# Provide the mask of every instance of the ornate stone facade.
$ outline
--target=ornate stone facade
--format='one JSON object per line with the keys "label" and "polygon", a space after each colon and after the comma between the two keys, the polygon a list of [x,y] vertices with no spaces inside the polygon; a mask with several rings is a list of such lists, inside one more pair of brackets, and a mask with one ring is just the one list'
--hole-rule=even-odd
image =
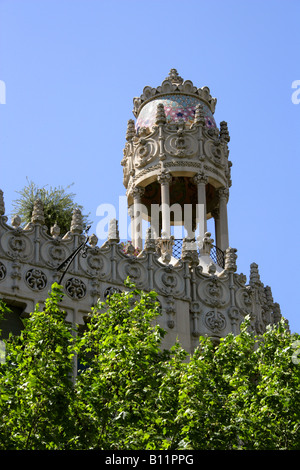
{"label": "ornate stone facade", "polygon": [[[66,319],[75,325],[84,325],[84,319],[98,299],[104,300],[110,292],[124,290],[124,280],[128,275],[140,289],[157,291],[161,309],[160,323],[167,331],[164,346],[171,346],[178,337],[183,347],[190,352],[197,346],[200,335],[209,335],[217,340],[231,332],[238,334],[240,324],[246,315],[250,315],[252,330],[261,334],[268,324],[277,323],[281,316],[279,305],[273,301],[271,289],[261,282],[257,264],[251,264],[248,285],[245,274],[237,274],[236,249],[230,248],[228,238],[227,207],[231,182],[228,142],[229,138],[227,123],[221,122],[218,130],[213,115],[217,99],[211,97],[208,87],[197,89],[190,80],[184,81],[173,68],[168,78],[157,88],[145,87],[142,96],[134,99],[134,113],[137,123],[129,119],[122,163],[129,210],[135,223],[138,204],[144,204],[148,209],[153,202],[171,204],[182,198],[181,203],[203,204],[204,210],[202,216],[193,212],[193,227],[182,242],[181,254],[174,256],[174,241],[167,229],[172,222],[164,212],[162,222],[155,232],[150,225],[144,242],[137,235],[137,225],[133,223],[132,243],[120,243],[117,221],[112,220],[107,241],[99,247],[95,235],[90,236],[83,252],[74,258],[62,281],[65,293],[61,307],[68,313]],[[62,273],[56,269],[85,239],[80,210],[75,210],[69,232],[61,238],[57,224],[49,232],[44,225],[43,207],[40,201],[36,201],[31,222],[21,229],[21,218],[14,218],[9,225],[5,212],[3,193],[0,190],[0,296],[22,317],[32,311],[36,303],[43,305],[53,281],[59,282]],[[212,258],[213,241],[206,229],[206,220],[211,217],[215,219],[216,246],[224,258],[222,262]],[[203,233],[194,238],[197,223],[203,226]]]}

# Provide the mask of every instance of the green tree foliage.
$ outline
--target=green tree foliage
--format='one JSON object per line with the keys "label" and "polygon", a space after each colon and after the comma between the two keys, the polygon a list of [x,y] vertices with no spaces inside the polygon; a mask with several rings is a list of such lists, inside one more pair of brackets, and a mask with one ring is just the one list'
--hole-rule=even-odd
{"label": "green tree foliage", "polygon": [[79,443],[90,448],[113,449],[148,449],[160,446],[163,440],[158,411],[161,406],[158,393],[167,374],[172,352],[159,348],[165,332],[159,325],[153,323],[159,314],[158,303],[155,302],[156,295],[153,291],[147,294],[133,288],[130,283],[126,283],[128,291],[123,294],[112,294],[108,301],[108,305],[101,303],[93,310],[88,327],[79,344],[79,350],[82,354],[81,361],[87,367],[79,376],[76,387],[76,402],[78,406],[76,427]]}
{"label": "green tree foliage", "polygon": [[[30,222],[35,200],[39,199],[42,201],[44,209],[45,225],[50,229],[56,222],[59,227],[63,236],[70,228],[73,210],[78,207],[82,212],[83,207],[74,202],[75,194],[69,191],[70,185],[65,188],[61,187],[47,188],[47,186],[41,187],[37,186],[34,182],[28,180],[28,184],[20,191],[16,192],[21,196],[13,202],[13,211],[12,215],[18,215],[21,217],[23,224]],[[83,215],[83,224],[85,228],[88,223],[88,215]]]}
{"label": "green tree foliage", "polygon": [[22,332],[20,337],[11,337],[6,343],[6,361],[0,367],[0,449],[61,449],[71,432],[68,409],[73,400],[74,392],[72,385],[73,344],[74,340],[70,326],[65,321],[65,316],[58,306],[61,296],[61,289],[55,284],[45,304],[45,309],[40,310],[38,306],[26,321],[25,328]]}
{"label": "green tree foliage", "polygon": [[[20,337],[11,337],[6,342],[5,362],[0,362],[0,449],[109,449],[113,450],[134,449],[300,449],[300,365],[293,359],[295,351],[294,345],[299,336],[290,334],[283,321],[258,338],[251,332],[248,318],[243,324],[239,335],[228,335],[217,346],[208,338],[200,338],[199,346],[190,358],[177,342],[170,350],[163,349],[162,341],[166,333],[159,325],[159,310],[155,292],[144,293],[127,281],[125,285],[125,292],[112,294],[104,303],[99,302],[92,310],[84,332],[76,336],[59,306],[62,295],[62,287],[54,284],[44,309],[37,308],[30,316]],[[73,380],[72,371],[78,359],[81,365],[77,378]],[[6,307],[1,303],[0,310],[5,311]]]}

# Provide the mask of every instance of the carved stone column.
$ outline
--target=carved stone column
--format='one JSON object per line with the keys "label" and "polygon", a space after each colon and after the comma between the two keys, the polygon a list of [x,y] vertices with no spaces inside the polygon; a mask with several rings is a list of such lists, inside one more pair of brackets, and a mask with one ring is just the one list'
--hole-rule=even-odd
{"label": "carved stone column", "polygon": [[132,205],[128,207],[128,215],[130,216],[131,224],[131,239],[133,246],[135,242],[134,219],[134,208],[133,203]]}
{"label": "carved stone column", "polygon": [[221,243],[220,226],[220,213],[219,208],[215,208],[212,212],[212,215],[214,219],[215,233],[215,243],[218,248],[220,248]]}
{"label": "carved stone column", "polygon": [[199,227],[199,236],[201,240],[207,231],[206,208],[206,185],[209,179],[204,174],[199,172],[198,174],[193,177],[193,181],[197,186],[197,195],[198,199],[197,204],[198,204],[197,209],[197,224]]}
{"label": "carved stone column", "polygon": [[219,244],[219,248],[224,251],[229,247],[229,242],[228,223],[227,208],[227,204],[229,195],[229,191],[227,188],[223,188],[218,191],[219,197],[219,237],[220,239]]}
{"label": "carved stone column", "polygon": [[142,242],[142,217],[141,198],[144,193],[144,188],[137,186],[133,188],[133,201],[134,199],[133,208],[133,230],[134,238],[132,241],[134,246],[140,250],[142,250],[143,247]]}
{"label": "carved stone column", "polygon": [[158,177],[158,181],[161,186],[161,199],[162,221],[162,227],[161,238],[170,238],[170,197],[169,186],[172,179],[172,175],[164,169]]}

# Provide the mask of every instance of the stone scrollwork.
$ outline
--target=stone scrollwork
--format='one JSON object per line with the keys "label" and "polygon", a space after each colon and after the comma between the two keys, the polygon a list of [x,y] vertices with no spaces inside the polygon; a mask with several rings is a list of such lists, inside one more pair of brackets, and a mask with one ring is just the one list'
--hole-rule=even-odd
{"label": "stone scrollwork", "polygon": [[104,300],[108,300],[106,299],[111,295],[115,293],[120,293],[118,294],[122,293],[121,289],[118,289],[120,288],[113,286],[109,286],[111,287],[107,287],[104,293]]}
{"label": "stone scrollwork", "polygon": [[18,236],[12,236],[9,241],[9,246],[13,251],[15,253],[19,255],[23,253],[25,251],[26,247],[26,243],[24,237]]}
{"label": "stone scrollwork", "polygon": [[89,255],[87,258],[87,263],[89,267],[93,270],[97,272],[103,269],[104,264],[103,259],[98,256]]}
{"label": "stone scrollwork", "polygon": [[186,133],[185,131],[179,130],[174,134],[168,136],[165,143],[165,150],[169,155],[181,158],[192,158],[197,152],[198,147],[198,143],[195,137]]}
{"label": "stone scrollwork", "polygon": [[126,265],[125,270],[127,274],[131,279],[135,281],[141,279],[142,273],[141,268],[135,263],[131,264]]}
{"label": "stone scrollwork", "polygon": [[204,145],[204,150],[206,155],[209,160],[217,166],[219,167],[223,167],[225,162],[224,159],[224,152],[221,144],[218,142],[207,140]]}
{"label": "stone scrollwork", "polygon": [[207,305],[214,307],[219,307],[217,308],[224,307],[228,303],[229,299],[229,295],[227,286],[225,286],[223,282],[220,281],[217,277],[213,275],[209,280],[205,281],[198,286],[198,292],[199,298],[203,300]]}
{"label": "stone scrollwork", "polygon": [[27,271],[25,276],[25,280],[28,286],[32,289],[36,291],[38,291],[42,290],[46,287],[47,283],[47,278],[44,272],[38,269],[33,268]]}
{"label": "stone scrollwork", "polygon": [[68,295],[70,297],[74,300],[79,300],[85,297],[87,289],[85,283],[79,279],[74,277],[68,279],[65,285],[65,288]]}
{"label": "stone scrollwork", "polygon": [[222,312],[215,310],[206,313],[205,318],[205,324],[209,329],[215,333],[219,333],[226,328],[226,320],[225,316]]}
{"label": "stone scrollwork", "polygon": [[158,152],[158,148],[157,143],[155,140],[151,139],[147,139],[141,138],[138,144],[135,149],[134,155],[135,167],[138,168],[142,168],[153,161],[157,156]]}
{"label": "stone scrollwork", "polygon": [[65,259],[66,255],[66,252],[64,248],[58,245],[51,245],[49,249],[49,254],[51,258],[57,262],[61,262]]}
{"label": "stone scrollwork", "polygon": [[1,262],[0,263],[0,281],[4,280],[6,276],[6,271],[7,273],[5,265]]}
{"label": "stone scrollwork", "polygon": [[167,287],[167,289],[171,291],[176,287],[177,283],[177,279],[174,274],[165,272],[162,276],[162,280],[163,284]]}

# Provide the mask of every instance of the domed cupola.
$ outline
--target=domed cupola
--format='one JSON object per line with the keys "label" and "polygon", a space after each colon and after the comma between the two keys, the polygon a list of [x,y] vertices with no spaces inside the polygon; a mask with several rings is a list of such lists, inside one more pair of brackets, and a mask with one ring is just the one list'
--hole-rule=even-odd
{"label": "domed cupola", "polygon": [[155,125],[157,108],[159,104],[163,105],[166,118],[166,122],[170,124],[176,122],[184,121],[186,126],[189,127],[193,124],[197,105],[201,104],[205,123],[208,128],[215,128],[216,125],[213,114],[215,109],[216,99],[212,98],[209,93],[209,89],[205,87],[198,89],[189,80],[185,81],[180,77],[175,69],[171,69],[169,76],[165,79],[160,87],[155,88],[145,87],[142,96],[134,99],[134,114],[136,118],[136,124],[135,126],[137,131],[142,128],[151,128]]}
{"label": "domed cupola", "polygon": [[178,74],[176,69],[172,69],[161,85],[155,88],[146,85],[141,96],[133,99],[133,113],[135,118],[128,121],[124,154],[122,161],[124,177],[123,182],[127,192],[128,207],[132,223],[132,240],[135,248],[143,249],[141,219],[147,220],[151,228],[152,238],[166,240],[171,238],[171,225],[181,225],[185,232],[183,237],[193,240],[196,236],[201,242],[207,231],[207,220],[213,217],[215,221],[216,246],[223,251],[229,246],[227,216],[227,204],[231,182],[228,143],[230,139],[226,122],[221,122],[218,129],[214,117],[216,98],[212,97],[208,87],[197,88],[190,80],[184,80]]}

